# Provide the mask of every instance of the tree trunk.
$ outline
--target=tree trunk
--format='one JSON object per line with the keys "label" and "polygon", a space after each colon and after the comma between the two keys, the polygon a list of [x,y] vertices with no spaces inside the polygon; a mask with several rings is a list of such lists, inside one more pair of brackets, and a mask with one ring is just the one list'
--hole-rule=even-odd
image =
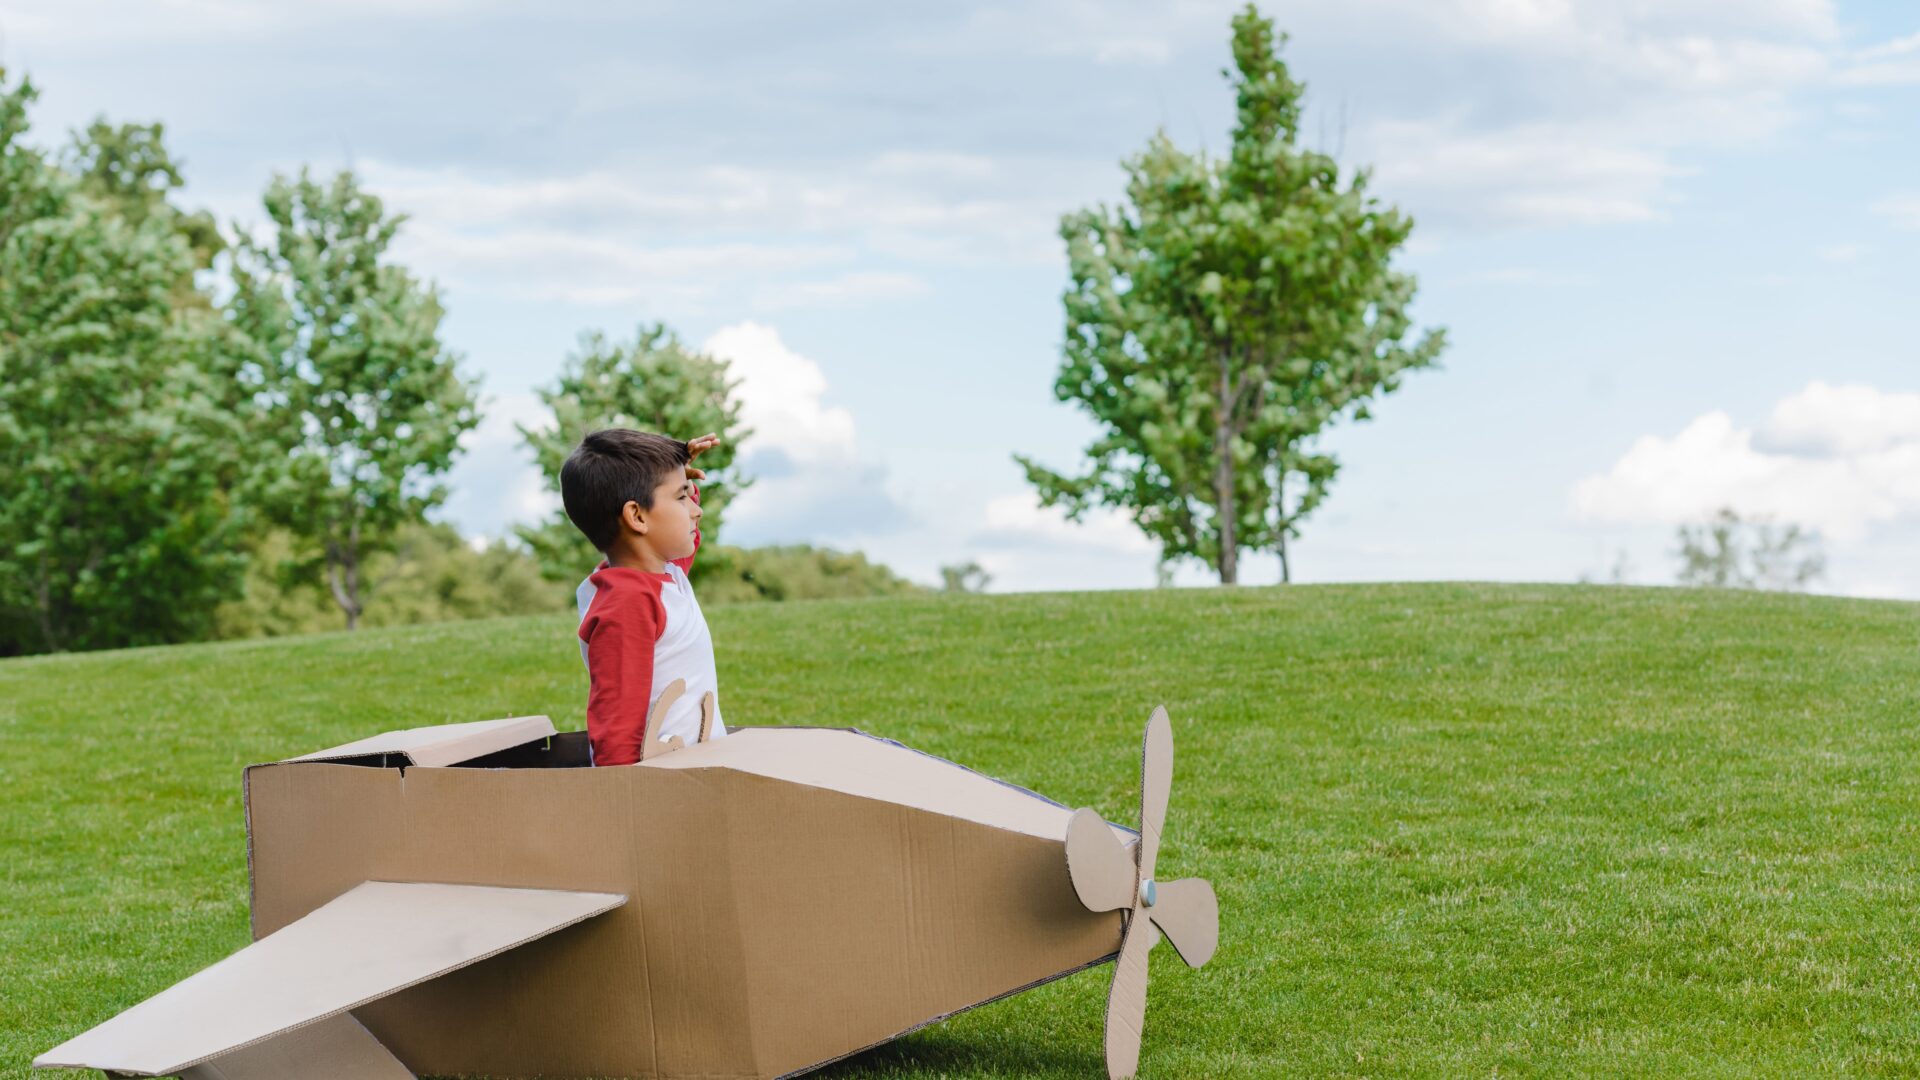
{"label": "tree trunk", "polygon": [[1223,356],[1218,387],[1219,414],[1216,420],[1215,440],[1216,468],[1215,472],[1216,520],[1219,538],[1218,573],[1222,584],[1237,584],[1237,509],[1235,503],[1233,464],[1231,454],[1231,401],[1227,362]]}
{"label": "tree trunk", "polygon": [[1278,550],[1282,585],[1290,583],[1290,570],[1288,544],[1288,522],[1286,517],[1284,496],[1285,468],[1278,469],[1276,484],[1276,510],[1278,526]]}
{"label": "tree trunk", "polygon": [[44,644],[48,652],[58,653],[64,651],[62,636],[55,629],[53,624],[50,591],[47,581],[44,556],[41,560],[42,571],[36,582],[36,603],[35,613]]}
{"label": "tree trunk", "polygon": [[358,527],[356,522],[350,529],[347,541],[344,545],[328,545],[328,584],[334,598],[345,614],[347,630],[356,630],[358,617],[361,612],[358,558]]}

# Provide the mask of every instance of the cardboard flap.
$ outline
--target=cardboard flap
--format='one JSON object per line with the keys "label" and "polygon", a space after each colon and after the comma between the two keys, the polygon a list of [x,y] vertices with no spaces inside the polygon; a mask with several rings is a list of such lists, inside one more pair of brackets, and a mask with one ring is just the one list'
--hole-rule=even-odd
{"label": "cardboard flap", "polygon": [[35,1067],[91,1068],[147,1076],[168,1075],[330,1017],[510,949],[624,904],[625,895],[457,885],[366,882],[270,935],[35,1059]]}
{"label": "cardboard flap", "polygon": [[388,754],[403,757],[416,766],[430,767],[451,765],[555,735],[557,730],[546,716],[527,716],[392,731],[286,760],[291,762],[324,761]]}

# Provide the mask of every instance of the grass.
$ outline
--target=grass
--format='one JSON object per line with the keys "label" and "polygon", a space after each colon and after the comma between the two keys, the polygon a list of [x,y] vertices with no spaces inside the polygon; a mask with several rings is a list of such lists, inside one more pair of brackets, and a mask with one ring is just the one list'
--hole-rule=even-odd
{"label": "grass", "polygon": [[[905,599],[724,607],[710,611],[731,723],[855,724],[1124,821],[1134,815],[1139,730],[1152,704],[1168,703],[1180,747],[1161,876],[1208,875],[1223,902],[1223,945],[1209,968],[1187,971],[1168,948],[1156,951],[1142,1076],[1915,1075],[1920,1065],[1920,605],[1767,595],[1561,586],[1408,585]],[[544,711],[564,727],[579,726],[585,680],[566,618],[536,617],[313,637],[0,661],[0,827],[6,895],[0,922],[0,1077],[25,1077],[30,1057],[239,947],[248,937],[239,769],[387,728]],[[1105,967],[969,1013],[825,1071],[837,1079],[1103,1076],[1099,1054]]]}

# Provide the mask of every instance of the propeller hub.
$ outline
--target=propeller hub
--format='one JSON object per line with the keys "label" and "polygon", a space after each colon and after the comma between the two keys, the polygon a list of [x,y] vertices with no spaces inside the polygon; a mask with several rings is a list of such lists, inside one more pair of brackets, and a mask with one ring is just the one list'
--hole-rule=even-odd
{"label": "propeller hub", "polygon": [[1155,905],[1157,898],[1157,890],[1155,882],[1152,878],[1147,878],[1142,881],[1140,888],[1140,900],[1143,907],[1151,908]]}

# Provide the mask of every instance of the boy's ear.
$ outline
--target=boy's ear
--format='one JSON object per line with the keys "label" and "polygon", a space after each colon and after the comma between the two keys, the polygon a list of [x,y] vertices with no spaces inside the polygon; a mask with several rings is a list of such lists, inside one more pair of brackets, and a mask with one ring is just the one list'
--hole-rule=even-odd
{"label": "boy's ear", "polygon": [[627,530],[644,535],[647,531],[647,525],[645,512],[636,501],[630,500],[623,504],[621,512],[622,524]]}

